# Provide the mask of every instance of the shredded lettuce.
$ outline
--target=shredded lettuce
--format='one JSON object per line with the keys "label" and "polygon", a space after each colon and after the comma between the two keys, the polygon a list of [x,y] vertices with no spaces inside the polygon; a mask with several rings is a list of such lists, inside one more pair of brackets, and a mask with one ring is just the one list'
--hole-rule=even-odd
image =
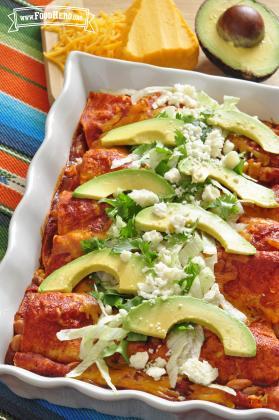
{"label": "shredded lettuce", "polygon": [[203,250],[204,244],[203,246],[203,241],[200,236],[197,232],[195,232],[192,239],[184,245],[179,254],[179,258],[182,265],[186,265],[189,259],[189,258],[194,257],[200,254]]}
{"label": "shredded lettuce", "polygon": [[115,386],[112,384],[107,366],[103,359],[117,352],[121,354],[127,360],[126,350],[127,344],[123,341],[129,332],[121,327],[123,320],[127,314],[126,310],[120,309],[119,313],[115,315],[102,315],[97,324],[81,328],[63,330],[57,333],[57,338],[61,341],[76,339],[81,338],[80,351],[79,356],[81,360],[80,364],[67,374],[67,377],[73,378],[81,375],[91,366],[95,363],[106,382],[111,389],[116,390]]}
{"label": "shredded lettuce", "polygon": [[174,388],[176,384],[180,369],[184,362],[189,358],[194,358],[199,359],[200,355],[201,348],[203,344],[204,340],[204,335],[202,327],[198,326],[193,327],[195,328],[182,331],[174,331],[170,333],[167,339],[167,345],[169,349],[171,354],[166,367],[167,372],[169,376],[170,384],[171,387]]}

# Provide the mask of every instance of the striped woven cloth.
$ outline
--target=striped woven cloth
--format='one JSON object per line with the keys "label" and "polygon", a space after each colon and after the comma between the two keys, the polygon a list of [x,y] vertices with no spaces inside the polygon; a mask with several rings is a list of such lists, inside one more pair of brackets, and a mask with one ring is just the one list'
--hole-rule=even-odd
{"label": "striped woven cloth", "polygon": [[[7,32],[12,23],[8,16],[14,7],[20,7],[26,3],[22,0],[0,0],[0,30],[1,34],[0,55],[0,261],[3,257],[7,247],[9,223],[13,212],[23,196],[29,163],[43,141],[46,115],[49,109],[46,87],[46,82],[44,70],[40,31],[39,27],[22,28],[17,32]],[[30,418],[43,420],[54,419],[88,419],[106,420],[110,419],[121,420],[121,418],[103,415],[93,410],[80,410],[61,407],[42,401],[30,401],[16,396],[0,383],[0,419],[10,419],[14,417],[22,419]],[[44,5],[49,1],[39,0],[33,0],[31,4]]]}
{"label": "striped woven cloth", "polygon": [[[41,46],[40,28],[36,27],[25,28],[16,32],[7,32],[12,23],[8,16],[15,7],[22,5],[9,0],[1,0],[0,30],[1,34],[0,57],[0,150],[0,259],[4,256],[7,245],[9,224],[12,213],[20,201],[24,192],[26,175],[30,161],[40,145],[44,137],[44,127],[46,115],[49,109]],[[36,5],[41,2],[37,0]]]}

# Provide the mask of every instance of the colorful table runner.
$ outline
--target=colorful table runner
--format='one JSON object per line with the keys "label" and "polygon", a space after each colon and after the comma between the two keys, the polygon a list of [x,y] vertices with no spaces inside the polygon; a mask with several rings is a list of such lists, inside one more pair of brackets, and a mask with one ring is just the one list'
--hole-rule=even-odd
{"label": "colorful table runner", "polygon": [[[24,192],[27,172],[30,161],[40,146],[44,138],[45,122],[46,116],[49,109],[43,60],[40,31],[40,27],[30,27],[22,29],[17,32],[7,32],[12,23],[8,16],[12,12],[12,8],[24,6],[24,1],[1,0],[0,13],[0,30],[1,34],[0,55],[0,261],[3,257],[7,247],[9,223],[14,210],[20,201]],[[92,410],[79,410],[56,406],[43,401],[32,401],[17,397],[5,386],[0,383],[0,418],[9,419],[15,417],[21,419],[31,418],[36,419],[81,419],[120,420],[120,417],[113,417],[104,415]],[[31,4],[45,5],[48,1],[33,0]]]}

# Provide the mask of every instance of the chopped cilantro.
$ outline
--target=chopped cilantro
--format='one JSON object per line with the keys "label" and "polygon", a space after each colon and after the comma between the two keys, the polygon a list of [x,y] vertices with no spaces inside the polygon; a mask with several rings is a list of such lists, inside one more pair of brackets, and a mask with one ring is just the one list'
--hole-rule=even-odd
{"label": "chopped cilantro", "polygon": [[173,246],[178,243],[183,243],[188,242],[191,237],[192,237],[193,233],[196,228],[196,225],[193,225],[193,226],[187,229],[185,228],[184,232],[180,233],[175,233],[171,235],[167,238],[167,241],[169,246]]}
{"label": "chopped cilantro", "polygon": [[125,309],[127,312],[132,308],[142,303],[143,299],[141,296],[129,297],[128,296],[119,294],[116,290],[108,289],[106,290],[101,284],[99,285],[98,286],[98,290],[95,290],[91,291],[91,295],[96,299],[101,301],[105,305],[109,305],[118,309]]}
{"label": "chopped cilantro", "polygon": [[145,335],[132,332],[128,333],[126,340],[131,342],[138,342],[136,341],[142,342],[146,342],[148,338],[149,337]]}
{"label": "chopped cilantro", "polygon": [[224,194],[222,195],[207,206],[207,209],[211,209],[214,213],[218,214],[222,219],[227,220],[231,217],[230,216],[238,214],[239,210],[239,208],[237,204],[238,202],[236,195],[232,194]]}
{"label": "chopped cilantro", "polygon": [[190,114],[186,115],[183,115],[179,113],[176,114],[176,119],[183,121],[185,124],[190,123],[192,123],[195,119],[195,117],[194,116]]}
{"label": "chopped cilantro", "polygon": [[186,143],[186,139],[184,135],[180,130],[176,130],[175,135],[175,142],[177,146],[180,146],[185,144]]}
{"label": "chopped cilantro", "polygon": [[193,183],[192,180],[191,176],[185,176],[180,183],[180,187],[183,189],[183,193],[179,200],[182,201],[187,200],[185,201],[190,201],[190,198],[194,197],[196,200],[200,200],[204,189],[206,185],[210,183],[210,181],[208,180],[204,181],[206,182],[198,183]]}
{"label": "chopped cilantro", "polygon": [[213,112],[208,110],[207,110],[200,112],[199,117],[199,119],[203,122],[207,124],[208,119],[213,115]]}
{"label": "chopped cilantro", "polygon": [[190,291],[192,285],[195,279],[199,274],[201,269],[199,264],[195,263],[191,260],[189,262],[184,269],[186,275],[184,279],[177,281],[180,286],[183,293],[186,294]]}
{"label": "chopped cilantro", "polygon": [[95,250],[99,250],[105,248],[106,246],[106,242],[95,237],[92,237],[92,238],[80,241],[81,247],[84,253],[88,253]]}
{"label": "chopped cilantro", "polygon": [[240,175],[244,174],[243,173],[245,163],[245,159],[241,158],[239,164],[233,168],[234,172],[235,172]]}
{"label": "chopped cilantro", "polygon": [[144,258],[146,265],[150,267],[153,263],[154,261],[157,257],[157,253],[151,250],[151,246],[150,243],[147,242],[142,240],[143,239],[135,239],[133,242],[138,248],[141,252]]}
{"label": "chopped cilantro", "polygon": [[108,199],[106,198],[101,201],[104,202],[110,205],[106,210],[107,213],[110,218],[115,218],[118,214],[124,221],[128,221],[130,219],[141,210],[141,206],[137,205],[135,201],[125,193],[119,193],[116,198],[112,199]]}
{"label": "chopped cilantro", "polygon": [[162,176],[170,169],[168,165],[168,160],[163,160],[156,166],[155,171],[156,173]]}
{"label": "chopped cilantro", "polygon": [[157,118],[169,118],[169,117],[166,111],[163,111],[159,113],[156,117]]}
{"label": "chopped cilantro", "polygon": [[192,324],[189,322],[184,322],[182,323],[176,324],[171,328],[171,332],[182,331],[186,331],[193,330],[194,328],[193,324]]}
{"label": "chopped cilantro", "polygon": [[137,230],[136,230],[134,217],[128,221],[126,225],[120,229],[120,235],[119,233],[121,239],[132,238],[136,236],[137,236]]}
{"label": "chopped cilantro", "polygon": [[124,309],[128,312],[131,308],[137,306],[142,303],[143,299],[141,296],[136,296],[130,299],[128,299],[126,298],[124,302],[118,307]]}

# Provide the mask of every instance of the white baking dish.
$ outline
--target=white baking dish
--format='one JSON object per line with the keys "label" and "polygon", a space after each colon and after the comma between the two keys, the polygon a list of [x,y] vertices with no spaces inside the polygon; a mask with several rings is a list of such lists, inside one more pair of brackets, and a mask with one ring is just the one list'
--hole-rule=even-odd
{"label": "white baking dish", "polygon": [[47,118],[45,140],[33,160],[29,170],[26,192],[12,219],[10,227],[8,252],[0,266],[0,329],[1,333],[0,348],[0,379],[19,395],[29,398],[43,398],[54,403],[76,407],[94,408],[108,414],[132,416],[144,418],[165,419],[179,418],[188,419],[211,419],[217,415],[229,419],[249,419],[278,418],[278,413],[272,410],[264,409],[241,411],[232,410],[212,403],[199,401],[179,402],[170,402],[143,392],[123,390],[117,393],[92,385],[68,378],[46,378],[13,366],[4,365],[3,361],[12,333],[13,318],[38,263],[41,245],[40,229],[49,208],[56,181],[68,157],[73,134],[85,104],[89,90],[132,88],[137,89],[153,85],[170,85],[176,83],[188,83],[206,91],[210,95],[218,100],[222,100],[224,94],[241,97],[240,108],[267,120],[279,120],[279,88],[227,78],[210,76],[193,72],[162,68],[148,65],[101,58],[82,53],[74,52],[69,57],[66,68],[66,77],[63,91],[52,107]]}

